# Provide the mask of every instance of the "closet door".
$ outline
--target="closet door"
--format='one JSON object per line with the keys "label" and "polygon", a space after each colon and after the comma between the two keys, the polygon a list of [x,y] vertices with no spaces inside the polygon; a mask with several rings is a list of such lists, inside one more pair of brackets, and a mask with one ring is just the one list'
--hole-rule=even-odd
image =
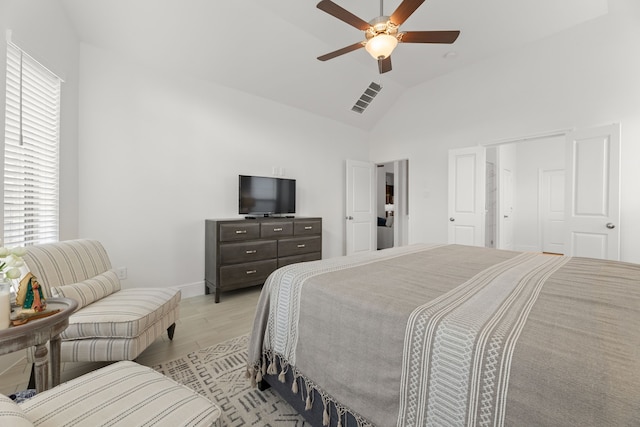
{"label": "closet door", "polygon": [[620,254],[620,167],[620,124],[614,124],[601,127],[571,132],[567,136],[566,192],[567,196],[565,209],[567,222],[566,255],[575,256],[619,260]]}

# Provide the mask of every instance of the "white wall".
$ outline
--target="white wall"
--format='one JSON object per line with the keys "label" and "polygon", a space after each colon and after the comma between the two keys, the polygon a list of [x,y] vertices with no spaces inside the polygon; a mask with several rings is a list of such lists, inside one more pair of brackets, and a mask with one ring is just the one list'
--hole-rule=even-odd
{"label": "white wall", "polygon": [[323,218],[323,258],[343,255],[345,159],[367,160],[369,154],[364,132],[241,92],[179,76],[160,75],[156,71],[139,67],[96,47],[81,44],[80,67],[80,236],[101,239],[111,256],[114,266],[128,268],[128,278],[122,286],[188,286],[202,294],[204,273],[204,219],[209,218],[238,218],[238,174],[271,176],[273,167],[284,168],[285,177],[297,179],[297,216],[319,216]]}
{"label": "white wall", "polygon": [[[78,170],[77,166],[78,144],[78,82],[79,44],[76,36],[69,23],[63,10],[57,1],[41,0],[0,0],[0,28],[2,32],[0,36],[0,80],[2,84],[0,92],[0,129],[4,132],[6,94],[4,88],[6,77],[6,30],[12,30],[11,40],[17,45],[64,80],[61,93],[60,164],[60,238],[63,240],[77,237],[78,229]],[[0,145],[0,165],[4,163],[4,147]],[[4,145],[4,138],[0,138],[0,143]],[[3,215],[0,208],[0,220]]]}
{"label": "white wall", "polygon": [[635,0],[610,0],[608,15],[478,64],[410,90],[372,132],[371,161],[393,158],[408,158],[411,166],[409,173],[410,209],[410,241],[447,242],[447,149],[468,146],[565,128],[585,128],[616,122],[622,123],[621,204],[621,259],[640,263],[640,192],[638,188],[640,177],[640,58],[637,53],[640,39],[640,3]]}

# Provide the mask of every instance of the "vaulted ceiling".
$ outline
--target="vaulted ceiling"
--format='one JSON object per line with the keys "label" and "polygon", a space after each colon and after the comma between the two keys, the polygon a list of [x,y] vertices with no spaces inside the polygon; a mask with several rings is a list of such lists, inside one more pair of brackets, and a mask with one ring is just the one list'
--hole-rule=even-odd
{"label": "vaulted ceiling", "polygon": [[[363,33],[316,8],[317,0],[106,0],[60,0],[82,41],[113,52],[142,65],[182,73],[243,91],[366,130],[371,129],[405,92],[429,80],[508,50],[514,49],[607,13],[607,0],[426,0],[402,26],[400,30],[460,30],[461,34],[455,44],[400,44],[392,54],[393,70],[380,76],[375,61],[363,48],[323,63],[317,60],[319,56],[363,40]],[[372,0],[333,0],[339,5],[366,21],[379,16],[381,2]],[[355,113],[350,109],[372,81],[384,87],[363,114]],[[390,15],[398,6],[401,0],[388,0],[382,4],[384,15]]]}

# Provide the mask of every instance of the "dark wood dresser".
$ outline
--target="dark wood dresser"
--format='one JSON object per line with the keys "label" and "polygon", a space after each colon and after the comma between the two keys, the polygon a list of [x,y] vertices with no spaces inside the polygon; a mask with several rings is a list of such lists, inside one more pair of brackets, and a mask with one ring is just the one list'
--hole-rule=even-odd
{"label": "dark wood dresser", "polygon": [[223,219],[225,220],[211,219],[205,220],[205,294],[215,293],[215,303],[219,302],[221,292],[263,284],[270,273],[280,267],[294,263],[322,259],[322,218],[301,218],[292,218]]}

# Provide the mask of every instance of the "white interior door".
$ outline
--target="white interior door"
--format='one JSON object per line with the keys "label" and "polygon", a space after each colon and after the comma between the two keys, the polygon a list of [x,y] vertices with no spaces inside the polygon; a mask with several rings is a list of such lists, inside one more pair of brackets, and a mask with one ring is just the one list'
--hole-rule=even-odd
{"label": "white interior door", "polygon": [[512,170],[501,166],[499,176],[500,180],[499,193],[499,204],[500,208],[499,217],[499,249],[514,250],[514,243],[513,239],[514,231],[513,217],[514,211],[514,175]]}
{"label": "white interior door", "polygon": [[619,206],[620,200],[620,124],[614,124],[601,127],[571,132],[567,136],[566,201],[567,226],[566,251],[567,255],[606,259],[619,260],[620,212]]}
{"label": "white interior door", "polygon": [[541,233],[542,251],[550,253],[565,254],[564,242],[566,237],[565,228],[565,170],[545,170],[540,172],[540,193],[539,197],[540,203],[540,215]]}
{"label": "white interior door", "polygon": [[373,163],[351,160],[346,160],[346,251],[347,255],[359,252],[376,250],[377,241],[376,228],[377,224],[375,211],[376,193],[375,165]]}
{"label": "white interior door", "polygon": [[484,246],[485,183],[485,147],[470,147],[468,148],[449,150],[449,175],[448,183],[449,187],[448,208],[449,213],[448,224],[448,239],[449,243],[479,246]]}

